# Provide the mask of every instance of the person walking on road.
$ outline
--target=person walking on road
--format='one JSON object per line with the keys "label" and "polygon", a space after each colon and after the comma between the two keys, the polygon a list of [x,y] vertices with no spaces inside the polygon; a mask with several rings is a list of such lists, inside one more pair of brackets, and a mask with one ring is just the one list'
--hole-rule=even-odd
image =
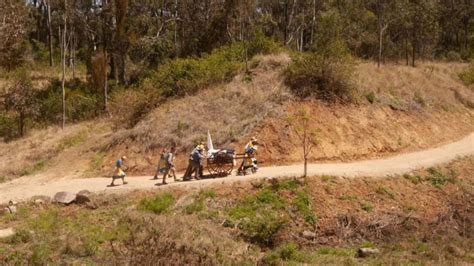
{"label": "person walking on road", "polygon": [[191,178],[193,173],[195,173],[195,179],[199,181],[202,174],[201,167],[204,157],[204,144],[199,144],[190,154],[188,166],[183,178],[184,181],[189,181]]}
{"label": "person walking on road", "polygon": [[166,166],[167,158],[168,154],[165,148],[163,148],[161,153],[160,156],[160,157],[155,174],[153,178],[154,180],[158,179],[158,175],[164,173],[166,170]]}
{"label": "person walking on road", "polygon": [[110,185],[111,186],[115,186],[114,181],[115,183],[115,179],[122,179],[122,182],[124,185],[129,183],[125,181],[126,174],[123,170],[124,165],[124,161],[126,161],[126,156],[122,156],[121,158],[116,161],[115,169],[114,173],[112,177],[112,181]]}
{"label": "person walking on road", "polygon": [[175,148],[176,147],[172,146],[169,152],[166,154],[165,159],[165,169],[163,175],[163,180],[162,184],[167,184],[166,181],[166,179],[168,175],[172,175],[174,179],[175,183],[177,181],[175,169],[174,164]]}

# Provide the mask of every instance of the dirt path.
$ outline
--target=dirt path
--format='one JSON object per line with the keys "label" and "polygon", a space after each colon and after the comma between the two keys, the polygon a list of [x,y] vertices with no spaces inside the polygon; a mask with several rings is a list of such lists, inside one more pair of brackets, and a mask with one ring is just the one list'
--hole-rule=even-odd
{"label": "dirt path", "polygon": [[[129,184],[125,186],[107,187],[110,182],[110,178],[101,178],[73,179],[66,177],[53,180],[47,180],[30,176],[23,177],[0,185],[0,204],[13,200],[19,201],[26,200],[36,195],[52,196],[59,191],[77,192],[85,189],[98,193],[102,192],[117,193],[139,189],[163,188],[177,186],[184,188],[196,189],[213,184],[227,184],[237,182],[269,177],[297,176],[302,174],[303,165],[290,165],[288,166],[277,166],[260,168],[258,173],[247,177],[231,176],[225,178],[207,179],[199,181],[172,183],[171,179],[168,186],[156,186],[157,181],[152,181],[150,176],[128,177]],[[439,147],[418,152],[408,153],[382,159],[370,160],[348,163],[308,164],[308,175],[331,175],[349,177],[381,177],[405,173],[417,169],[433,166],[451,161],[459,157],[474,154],[474,133],[456,142]]]}

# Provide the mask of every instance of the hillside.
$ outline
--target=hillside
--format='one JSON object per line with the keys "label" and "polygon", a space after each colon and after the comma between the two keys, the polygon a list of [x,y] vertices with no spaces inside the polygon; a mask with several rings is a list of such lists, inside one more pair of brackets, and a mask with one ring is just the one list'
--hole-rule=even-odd
{"label": "hillside", "polygon": [[194,95],[170,101],[158,107],[131,129],[117,129],[106,120],[101,119],[70,126],[64,131],[54,127],[33,132],[23,139],[1,144],[1,150],[14,152],[5,152],[0,155],[0,169],[4,180],[23,175],[31,175],[44,179],[109,175],[114,161],[121,155],[127,155],[130,175],[152,175],[162,147],[173,144],[178,146],[178,169],[185,167],[188,153],[198,140],[205,140],[207,129],[211,131],[216,147],[233,147],[240,151],[249,137],[256,136],[260,141],[259,160],[262,165],[280,165],[300,162],[302,157],[297,139],[286,125],[285,116],[295,111],[303,104],[311,107],[314,117],[312,126],[319,129],[320,144],[315,148],[310,158],[313,162],[330,161],[346,161],[364,158],[373,158],[401,152],[414,151],[447,143],[458,139],[474,131],[473,90],[465,86],[459,81],[458,74],[467,64],[427,62],[416,68],[390,64],[378,68],[372,63],[360,63],[353,78],[357,94],[357,102],[348,105],[330,104],[315,100],[300,100],[293,96],[283,81],[282,72],[290,59],[286,54],[255,57],[252,64],[251,79],[239,74],[230,82],[211,87]]}
{"label": "hillside", "polygon": [[[302,104],[310,106],[314,114],[313,126],[320,130],[320,144],[311,155],[311,161],[349,160],[378,157],[387,154],[412,151],[443,144],[462,137],[474,131],[474,92],[459,81],[458,74],[467,65],[458,63],[425,63],[417,68],[399,65],[388,65],[378,69],[373,63],[363,63],[358,66],[354,79],[358,94],[357,103],[348,105],[326,103],[314,100],[300,100],[293,97],[285,85],[281,73],[289,59],[285,55],[257,57],[258,63],[252,71],[252,81],[246,81],[239,75],[230,83],[211,88],[197,95],[174,101],[158,108],[132,129],[116,134],[108,147],[108,155],[104,170],[110,166],[113,160],[122,154],[130,155],[133,173],[144,175],[151,172],[157,160],[160,148],[174,142],[179,148],[178,167],[184,167],[189,150],[200,140],[205,140],[207,129],[211,131],[216,147],[231,147],[240,151],[251,136],[255,136],[262,142],[258,160],[264,165],[278,165],[299,162],[302,158],[297,140],[285,123],[285,116],[297,110]],[[375,99],[371,104],[367,98],[372,91]]]}

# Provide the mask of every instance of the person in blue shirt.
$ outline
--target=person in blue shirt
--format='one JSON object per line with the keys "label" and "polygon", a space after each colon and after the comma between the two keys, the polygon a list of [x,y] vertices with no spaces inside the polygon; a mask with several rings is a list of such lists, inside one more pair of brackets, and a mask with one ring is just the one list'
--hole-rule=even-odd
{"label": "person in blue shirt", "polygon": [[114,181],[115,183],[115,179],[122,179],[123,185],[128,184],[125,180],[126,174],[123,170],[124,165],[124,161],[127,159],[126,156],[122,156],[121,158],[116,161],[115,169],[114,173],[112,177],[112,184],[111,182],[110,186],[115,186]]}

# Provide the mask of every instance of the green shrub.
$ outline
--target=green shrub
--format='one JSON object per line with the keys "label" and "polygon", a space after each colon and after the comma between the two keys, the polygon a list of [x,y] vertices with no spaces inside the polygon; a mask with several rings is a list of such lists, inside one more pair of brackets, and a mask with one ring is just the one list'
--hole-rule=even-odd
{"label": "green shrub", "polygon": [[418,184],[422,182],[422,180],[421,176],[417,175],[404,174],[403,177],[408,180],[412,182],[414,184]]}
{"label": "green shrub", "polygon": [[368,92],[365,96],[368,102],[372,104],[376,101],[376,97],[374,92],[372,91],[370,92]]}
{"label": "green shrub", "polygon": [[391,192],[388,188],[384,187],[381,186],[376,189],[376,193],[380,194],[381,195],[385,195],[392,199],[396,198],[395,197],[395,196],[392,191]]}
{"label": "green shrub", "polygon": [[1,137],[5,140],[10,140],[15,138],[19,136],[20,133],[18,129],[18,118],[10,115],[4,112],[3,112],[1,113],[0,114],[0,137]]}
{"label": "green shrub", "polygon": [[269,189],[265,189],[254,195],[247,195],[233,207],[227,209],[226,212],[229,216],[230,219],[229,224],[238,224],[238,228],[242,231],[243,235],[250,239],[253,242],[263,246],[272,246],[274,237],[286,222],[287,218],[284,209],[285,204],[283,199],[278,195]]}
{"label": "green shrub", "polygon": [[349,256],[353,256],[354,254],[353,250],[340,248],[328,247],[320,247],[316,252],[317,254],[324,255],[331,255],[344,257]]}
{"label": "green shrub", "polygon": [[168,211],[168,208],[173,204],[174,200],[173,195],[169,193],[164,193],[150,199],[146,198],[142,199],[140,203],[140,208],[143,210],[152,212],[156,214],[161,214]]}
{"label": "green shrub", "polygon": [[4,176],[0,176],[0,183],[3,183],[7,181],[7,178]]}
{"label": "green shrub", "polygon": [[372,204],[368,203],[364,203],[362,204],[361,205],[361,209],[368,212],[371,212],[373,209],[374,208]]}
{"label": "green shrub", "polygon": [[285,82],[292,90],[295,95],[304,98],[311,96],[330,102],[338,101],[347,102],[353,100],[354,88],[351,83],[351,75],[354,70],[349,56],[336,55],[332,55],[328,57],[314,52],[308,53],[296,53],[292,55],[292,61],[285,72]]}
{"label": "green shrub", "polygon": [[306,262],[307,258],[307,254],[299,250],[297,245],[293,243],[288,243],[280,246],[273,251],[267,253],[262,260],[265,265],[277,265],[281,261],[304,262]]}
{"label": "green shrub", "polygon": [[344,200],[352,201],[356,201],[358,198],[358,196],[356,195],[344,194],[340,196],[339,199]]}
{"label": "green shrub", "polygon": [[459,75],[460,79],[467,85],[469,85],[474,83],[474,58],[470,63],[467,69],[461,73]]}
{"label": "green shrub", "polygon": [[461,62],[462,60],[461,56],[458,52],[454,51],[450,51],[446,53],[446,60],[450,62]]}
{"label": "green shrub", "polygon": [[240,222],[238,226],[243,232],[251,241],[264,246],[272,246],[274,242],[274,238],[275,236],[287,221],[279,212],[271,210],[267,210],[263,209],[258,212],[255,216],[244,219]]}
{"label": "green shrub", "polygon": [[428,168],[428,175],[426,178],[431,184],[437,187],[439,187],[445,184],[446,182],[455,183],[456,174],[454,173],[449,174],[451,175],[446,175],[434,168]]}
{"label": "green shrub", "polygon": [[50,257],[52,253],[49,246],[45,245],[38,244],[33,246],[32,250],[32,254],[30,258],[30,260],[31,264],[36,265],[47,265]]}
{"label": "green shrub", "polygon": [[287,179],[289,180],[285,180],[275,183],[273,186],[273,188],[277,190],[294,190],[301,186],[302,186],[302,182],[296,179]]}
{"label": "green shrub", "polygon": [[303,192],[298,192],[295,199],[294,198],[293,204],[297,207],[299,212],[304,216],[305,221],[312,225],[314,225],[317,221],[317,217],[313,214],[311,206],[312,202],[310,197],[307,193]]}
{"label": "green shrub", "polygon": [[279,209],[284,208],[284,204],[283,200],[279,195],[268,189],[265,189],[256,194],[256,198],[260,203],[264,203],[268,204],[274,208],[275,208]]}
{"label": "green shrub", "polygon": [[[244,67],[245,57],[245,44],[242,42],[236,42],[232,44],[215,49],[209,54],[204,54],[200,57],[194,57],[171,59],[165,61],[154,71],[147,77],[145,77],[135,91],[124,90],[112,94],[112,110],[116,117],[122,118],[114,123],[118,125],[133,126],[151,110],[168,98],[173,97],[181,97],[187,95],[194,94],[199,91],[215,84],[229,81]],[[272,52],[277,50],[277,45],[272,41],[262,36],[258,35],[248,43],[248,59],[250,60],[254,54]]]}

